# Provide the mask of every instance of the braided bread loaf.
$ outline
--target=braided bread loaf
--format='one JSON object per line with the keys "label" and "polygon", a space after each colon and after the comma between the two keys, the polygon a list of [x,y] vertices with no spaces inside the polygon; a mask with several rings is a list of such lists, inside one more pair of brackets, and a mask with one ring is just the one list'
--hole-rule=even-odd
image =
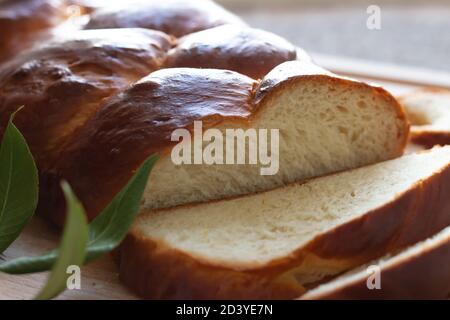
{"label": "braided bread loaf", "polygon": [[[68,22],[73,23],[75,28],[97,29],[116,28],[134,28],[138,27],[162,31],[172,36],[179,37],[194,32],[226,24],[237,24],[242,26],[246,25],[241,19],[209,0],[198,0],[194,1],[182,0],[149,1],[145,0],[118,1],[96,0],[6,0],[0,4],[0,41],[4,46],[0,52],[0,63],[12,58],[18,53],[53,35],[55,28]],[[83,19],[75,20],[70,18],[76,18],[85,13],[92,13],[87,22]]]}
{"label": "braided bread loaf", "polygon": [[[406,142],[408,127],[403,111],[394,98],[383,89],[334,75],[312,64],[308,56],[283,39],[267,32],[246,27],[240,20],[208,0],[194,1],[137,1],[137,7],[104,9],[82,8],[85,12],[94,11],[83,30],[73,31],[68,35],[59,35],[10,61],[0,69],[0,130],[3,131],[9,115],[23,104],[24,109],[17,114],[15,122],[27,139],[40,169],[41,195],[39,210],[60,224],[63,220],[64,205],[59,186],[60,179],[67,179],[87,209],[90,218],[94,217],[124,185],[142,162],[152,153],[160,153],[162,157],[152,175],[144,200],[145,208],[168,207],[185,203],[204,201],[266,190],[295,181],[393,158],[402,154]],[[280,130],[280,171],[274,176],[260,176],[258,165],[175,166],[170,159],[171,133],[178,128],[192,129],[194,120],[203,120],[205,128],[275,128]],[[130,27],[154,27],[167,32],[140,28],[125,28]],[[100,30],[93,27],[112,28]]]}

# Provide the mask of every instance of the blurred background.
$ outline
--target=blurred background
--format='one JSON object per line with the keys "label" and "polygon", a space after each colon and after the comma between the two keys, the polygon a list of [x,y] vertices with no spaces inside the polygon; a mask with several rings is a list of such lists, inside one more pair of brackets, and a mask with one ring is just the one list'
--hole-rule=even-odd
{"label": "blurred background", "polygon": [[[218,0],[221,4],[243,17],[251,26],[265,29],[276,33],[285,37],[295,44],[305,49],[309,52],[376,61],[399,65],[426,68],[450,72],[450,0],[374,0],[370,1],[342,0]],[[367,12],[369,5],[377,5],[380,9],[380,29],[369,29],[366,24],[373,11]]]}

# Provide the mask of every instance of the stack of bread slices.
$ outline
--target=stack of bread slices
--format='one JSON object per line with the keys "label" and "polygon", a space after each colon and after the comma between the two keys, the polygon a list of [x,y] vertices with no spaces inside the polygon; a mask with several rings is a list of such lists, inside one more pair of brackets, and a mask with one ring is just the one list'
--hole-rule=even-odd
{"label": "stack of bread slices", "polygon": [[[7,47],[0,66],[0,132],[4,129],[10,114],[23,105],[16,117],[16,124],[26,137],[39,168],[41,186],[39,212],[59,225],[64,221],[64,203],[59,183],[62,178],[68,181],[92,218],[102,210],[150,155],[157,153],[161,156],[152,172],[142,202],[141,213],[116,254],[122,281],[142,297],[152,299],[207,299],[446,298],[450,293],[450,147],[436,147],[426,151],[404,155],[409,135],[409,121],[404,109],[390,93],[380,87],[333,74],[315,65],[307,54],[279,36],[249,27],[237,17],[209,0],[137,0],[112,6],[93,0],[6,0],[0,4],[0,38]],[[278,148],[268,150],[279,158],[278,170],[268,175],[261,175],[262,164],[180,164],[173,161],[173,132],[181,128],[193,133],[196,121],[224,136],[228,129],[279,130]],[[376,264],[381,272],[381,289],[367,286],[366,267]],[[13,40],[6,30],[18,28],[23,41]],[[429,135],[427,146],[443,143]]]}

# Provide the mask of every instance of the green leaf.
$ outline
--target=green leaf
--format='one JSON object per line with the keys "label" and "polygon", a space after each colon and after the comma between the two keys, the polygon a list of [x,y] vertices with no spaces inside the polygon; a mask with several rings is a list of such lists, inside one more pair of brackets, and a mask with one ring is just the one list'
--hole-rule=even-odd
{"label": "green leaf", "polygon": [[36,210],[38,199],[38,176],[37,169],[30,151],[23,136],[13,123],[12,123],[15,113],[11,116],[3,137],[0,149],[0,253],[7,249],[12,242],[16,239]]}
{"label": "green leaf", "polygon": [[118,193],[113,200],[91,223],[89,229],[89,240],[87,258],[87,262],[94,260],[117,247],[126,235],[139,211],[140,202],[148,180],[151,171],[160,156],[152,154],[143,164],[138,171],[121,192]]}
{"label": "green leaf", "polygon": [[[87,253],[85,263],[89,262],[112,250],[119,245],[125,236],[138,212],[140,201],[152,169],[159,157],[157,155],[153,155],[145,161],[137,172],[124,188],[122,191],[117,194],[109,205],[93,221],[89,227],[89,238],[87,248]],[[52,251],[37,257],[18,258],[14,260],[8,261],[0,265],[0,271],[12,274],[21,274],[39,272],[49,270],[54,263],[58,255],[56,251]]]}
{"label": "green leaf", "polygon": [[53,250],[39,256],[29,257],[24,257],[18,258],[5,262],[0,265],[0,271],[10,274],[27,274],[31,273],[42,272],[50,270],[58,257],[58,250]]}
{"label": "green leaf", "polygon": [[65,225],[60,247],[58,249],[58,253],[56,262],[53,267],[46,284],[36,298],[38,300],[43,300],[52,299],[62,292],[67,288],[67,280],[69,276],[67,272],[68,267],[73,265],[80,266],[83,264],[86,252],[86,247],[88,240],[88,225],[86,215],[83,207],[72,191],[69,185],[63,181],[62,186],[65,195],[67,206],[67,212]]}

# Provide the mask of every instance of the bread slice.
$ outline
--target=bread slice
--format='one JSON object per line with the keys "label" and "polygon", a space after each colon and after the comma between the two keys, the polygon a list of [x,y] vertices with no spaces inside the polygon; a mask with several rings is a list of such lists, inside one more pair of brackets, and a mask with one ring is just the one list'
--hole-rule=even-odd
{"label": "bread slice", "polygon": [[[91,217],[101,210],[128,180],[137,167],[151,154],[159,153],[161,157],[151,174],[143,200],[143,208],[160,208],[195,202],[201,202],[268,190],[291,182],[374,163],[399,156],[403,153],[408,133],[408,123],[401,107],[391,95],[381,88],[336,76],[307,62],[291,61],[282,64],[274,69],[260,82],[235,72],[215,69],[175,68],[159,70],[142,79],[120,94],[112,98],[71,141],[72,151],[65,151],[55,171],[69,182],[86,207]],[[171,141],[173,130],[185,128],[192,132],[194,121],[203,121],[203,130],[214,128],[225,134],[225,129],[279,129],[279,170],[273,175],[261,175],[262,161],[255,164],[187,164],[175,165],[171,157],[172,148],[179,142]],[[50,205],[45,212],[55,212],[52,199],[48,198],[42,203]],[[45,194],[56,194],[47,190]]]}
{"label": "bread slice", "polygon": [[[443,299],[450,298],[450,226],[436,235],[397,254],[389,255],[350,272],[310,291],[304,295],[301,299]],[[368,289],[367,282],[369,275],[367,267],[377,266],[380,273],[380,289]]]}
{"label": "bread slice", "polygon": [[412,125],[411,132],[411,138],[412,142],[422,145],[426,147],[431,147],[435,145],[446,145],[450,144],[450,91],[441,89],[422,89],[410,94],[400,97],[400,101],[404,106]]}
{"label": "bread slice", "polygon": [[450,224],[450,147],[443,147],[369,166],[312,180],[302,184],[295,184],[260,194],[196,205],[146,212],[139,217],[118,252],[121,277],[125,283],[145,298],[156,299],[277,299],[296,298],[317,282],[429,237]]}

